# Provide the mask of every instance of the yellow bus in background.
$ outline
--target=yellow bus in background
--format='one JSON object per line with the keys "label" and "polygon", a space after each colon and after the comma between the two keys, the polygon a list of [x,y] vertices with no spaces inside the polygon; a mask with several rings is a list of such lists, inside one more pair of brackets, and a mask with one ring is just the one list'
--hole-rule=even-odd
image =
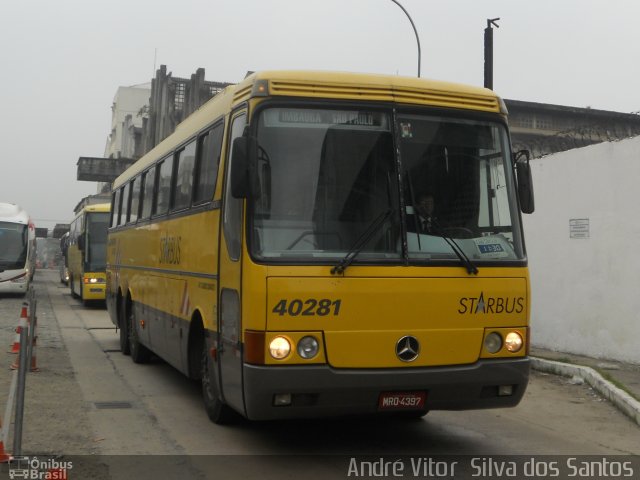
{"label": "yellow bus in background", "polygon": [[107,230],[110,216],[110,203],[85,205],[79,210],[71,223],[67,244],[68,282],[72,296],[79,298],[83,303],[105,300],[105,278]]}
{"label": "yellow bus in background", "polygon": [[[107,304],[113,323],[120,328],[121,350],[141,364],[154,352],[189,377],[201,380],[205,407],[212,422],[227,423],[238,413],[253,420],[368,414],[420,416],[433,409],[467,409],[514,406],[522,399],[528,380],[529,280],[520,213],[534,211],[528,155],[512,153],[505,104],[490,90],[414,78],[346,73],[275,71],[253,74],[215,96],[114,182],[107,254]],[[431,205],[428,213],[420,206],[427,196]]]}

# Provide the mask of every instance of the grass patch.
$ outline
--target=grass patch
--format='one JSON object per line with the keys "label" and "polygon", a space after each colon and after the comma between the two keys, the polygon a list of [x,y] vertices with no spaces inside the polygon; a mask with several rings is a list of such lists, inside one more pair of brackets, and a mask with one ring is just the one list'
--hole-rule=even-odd
{"label": "grass patch", "polygon": [[599,368],[594,368],[603,378],[628,394],[633,398],[638,401],[640,401],[640,399],[622,383],[615,379],[612,375],[605,371]]}

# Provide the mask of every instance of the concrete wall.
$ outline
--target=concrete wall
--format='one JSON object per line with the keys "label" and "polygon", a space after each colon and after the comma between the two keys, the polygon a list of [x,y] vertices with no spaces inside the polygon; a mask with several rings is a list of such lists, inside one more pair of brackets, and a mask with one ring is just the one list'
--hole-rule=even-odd
{"label": "concrete wall", "polygon": [[559,153],[531,161],[536,199],[536,212],[531,215],[523,215],[531,275],[532,305],[532,345],[550,349],[640,364],[640,194],[640,136],[617,142],[609,142]]}

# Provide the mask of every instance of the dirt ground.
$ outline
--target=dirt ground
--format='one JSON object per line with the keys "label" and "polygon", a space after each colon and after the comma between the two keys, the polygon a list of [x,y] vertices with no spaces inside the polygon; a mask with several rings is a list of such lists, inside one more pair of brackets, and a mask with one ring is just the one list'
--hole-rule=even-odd
{"label": "dirt ground", "polygon": [[[26,377],[25,400],[23,419],[22,454],[26,456],[50,456],[62,461],[62,453],[82,456],[77,459],[73,478],[105,478],[106,469],[97,458],[90,457],[100,453],[99,438],[94,438],[87,416],[90,406],[84,402],[54,314],[47,293],[45,276],[51,272],[38,272],[35,277],[34,285],[37,296],[37,325],[36,360],[37,372],[29,372]],[[12,380],[17,373],[9,368],[19,355],[8,353],[15,337],[15,332],[24,299],[16,296],[0,296],[0,303],[0,367],[0,415],[4,416]],[[5,451],[14,454],[15,406],[10,417],[10,429]],[[5,464],[0,471],[7,470]]]}

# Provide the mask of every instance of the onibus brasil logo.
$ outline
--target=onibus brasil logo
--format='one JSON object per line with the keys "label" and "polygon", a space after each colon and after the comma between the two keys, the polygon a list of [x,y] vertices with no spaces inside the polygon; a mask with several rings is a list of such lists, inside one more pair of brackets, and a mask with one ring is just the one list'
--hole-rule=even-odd
{"label": "onibus brasil logo", "polygon": [[10,480],[17,479],[44,480],[69,480],[68,471],[72,469],[73,465],[71,461],[63,461],[53,458],[43,458],[23,456],[24,457],[14,457],[9,462],[9,476]]}

